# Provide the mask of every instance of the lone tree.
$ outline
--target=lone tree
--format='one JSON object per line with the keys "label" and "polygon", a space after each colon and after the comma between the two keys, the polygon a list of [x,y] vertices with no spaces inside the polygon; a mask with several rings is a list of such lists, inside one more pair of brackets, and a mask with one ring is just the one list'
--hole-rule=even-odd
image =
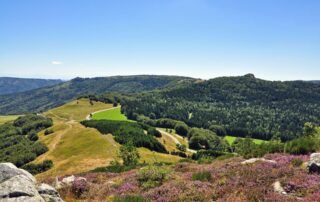
{"label": "lone tree", "polygon": [[182,136],[187,136],[187,135],[189,131],[189,130],[188,126],[184,123],[178,123],[176,124],[174,130],[175,128],[176,133]]}
{"label": "lone tree", "polygon": [[127,143],[129,144],[122,145],[119,150],[119,156],[123,161],[123,165],[128,166],[137,165],[140,158],[140,156],[137,149],[133,145],[132,143]]}

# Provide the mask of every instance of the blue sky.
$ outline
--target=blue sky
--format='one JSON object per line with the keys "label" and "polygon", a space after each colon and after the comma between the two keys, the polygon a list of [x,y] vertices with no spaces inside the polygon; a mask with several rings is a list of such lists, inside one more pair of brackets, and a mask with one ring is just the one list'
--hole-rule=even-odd
{"label": "blue sky", "polygon": [[258,77],[273,80],[314,79],[320,79],[320,0],[153,0],[32,0],[1,0],[0,5],[0,76],[36,77],[49,78],[71,78],[77,76],[85,77],[119,75],[150,74],[182,75],[203,78],[210,78],[221,76],[242,75],[248,73],[253,73]]}

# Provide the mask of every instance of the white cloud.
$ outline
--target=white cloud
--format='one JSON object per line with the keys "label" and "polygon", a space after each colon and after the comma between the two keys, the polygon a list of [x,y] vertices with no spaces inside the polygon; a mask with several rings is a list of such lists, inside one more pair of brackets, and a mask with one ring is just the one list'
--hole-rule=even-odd
{"label": "white cloud", "polygon": [[63,63],[60,61],[52,61],[51,63],[54,65],[61,65]]}

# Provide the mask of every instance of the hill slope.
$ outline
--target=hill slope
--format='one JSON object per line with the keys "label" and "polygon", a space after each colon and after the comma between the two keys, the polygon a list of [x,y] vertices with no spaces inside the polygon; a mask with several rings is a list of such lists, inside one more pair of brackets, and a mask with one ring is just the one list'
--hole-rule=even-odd
{"label": "hill slope", "polygon": [[[52,169],[38,175],[37,178],[45,178],[49,176],[53,176],[73,174],[88,171],[100,166],[106,166],[113,160],[117,158],[117,152],[119,148],[119,144],[116,142],[111,134],[103,135],[93,128],[86,128],[79,122],[85,119],[87,115],[93,112],[105,109],[112,108],[112,104],[106,104],[99,102],[93,102],[92,106],[87,99],[80,99],[80,100],[70,102],[62,106],[55,108],[44,113],[45,116],[52,118],[53,122],[52,128],[54,133],[45,136],[43,131],[39,135],[40,141],[46,145],[49,149],[49,151],[38,157],[33,163],[40,163],[45,160],[52,160],[54,165]],[[144,148],[139,148],[139,152],[141,156],[142,161],[151,162],[157,159],[157,161],[174,162],[178,161],[180,158],[176,156],[154,152]]]}
{"label": "hill slope", "polygon": [[4,77],[0,77],[0,95],[7,94],[22,92],[47,86],[50,86],[55,85],[62,82],[62,80],[44,79],[32,79],[22,78]]}
{"label": "hill slope", "polygon": [[191,80],[190,78],[173,76],[151,76],[145,75],[143,76],[118,76],[110,77],[86,78],[76,78],[70,81],[53,86],[33,90],[25,92],[8,95],[4,95],[0,96],[0,114],[21,114],[27,112],[38,112],[59,106],[80,96],[80,95],[91,94],[96,94],[108,92],[114,92],[133,93],[152,90],[157,88],[161,88],[169,86],[173,86],[182,81],[187,80]]}
{"label": "hill slope", "polygon": [[190,84],[171,89],[143,94],[134,98],[125,100],[122,104],[125,113],[131,118],[137,118],[133,115],[140,114],[156,118],[163,118],[163,117],[181,120],[192,126],[208,128],[212,125],[219,125],[226,128],[228,134],[236,136],[247,136],[247,135],[261,139],[281,138],[283,140],[289,140],[301,134],[303,125],[306,122],[320,123],[320,85],[301,81],[290,81],[286,82],[268,81],[255,78],[252,74],[238,77],[222,77],[200,82]]}

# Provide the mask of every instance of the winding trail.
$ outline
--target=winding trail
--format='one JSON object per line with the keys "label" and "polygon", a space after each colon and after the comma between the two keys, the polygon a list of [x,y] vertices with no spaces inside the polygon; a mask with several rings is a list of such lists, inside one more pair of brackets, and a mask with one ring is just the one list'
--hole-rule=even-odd
{"label": "winding trail", "polygon": [[[158,129],[161,133],[169,137],[173,140],[175,144],[177,144],[181,145],[180,141],[174,136],[171,134],[167,132],[162,130],[163,129]],[[191,149],[187,148],[187,151],[191,153],[195,153],[198,151]]]}
{"label": "winding trail", "polygon": [[[161,133],[167,136],[176,144],[177,144],[181,145],[180,141],[174,136],[171,134],[167,132],[162,130],[163,129],[158,129]],[[114,107],[110,108],[97,111],[93,112],[92,113],[87,115],[86,118],[86,120],[90,120],[92,119],[92,115],[100,112],[111,110],[122,107],[120,106],[116,106],[118,107]],[[198,151],[191,149],[187,148],[187,151],[191,153],[195,153]]]}

